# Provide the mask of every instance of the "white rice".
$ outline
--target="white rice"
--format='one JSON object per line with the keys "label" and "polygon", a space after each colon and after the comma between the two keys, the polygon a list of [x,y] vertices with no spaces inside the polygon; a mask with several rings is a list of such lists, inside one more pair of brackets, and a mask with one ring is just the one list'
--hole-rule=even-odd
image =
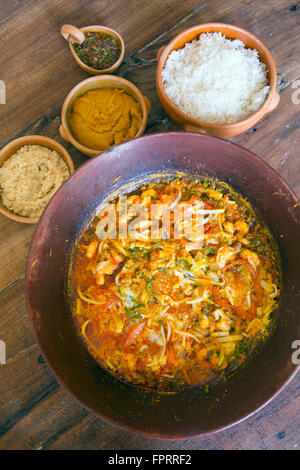
{"label": "white rice", "polygon": [[162,78],[166,93],[172,102],[181,110],[190,116],[204,122],[215,123],[233,123],[247,118],[259,109],[264,102],[269,92],[266,65],[259,60],[258,51],[254,49],[247,49],[242,41],[228,39],[220,33],[205,33],[182,48],[171,52],[162,71]]}

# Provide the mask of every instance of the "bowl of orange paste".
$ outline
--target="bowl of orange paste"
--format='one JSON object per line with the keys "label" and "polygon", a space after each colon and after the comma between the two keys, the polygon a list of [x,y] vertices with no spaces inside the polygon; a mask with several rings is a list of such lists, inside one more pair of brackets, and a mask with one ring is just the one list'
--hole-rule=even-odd
{"label": "bowl of orange paste", "polygon": [[139,136],[144,133],[151,107],[149,99],[143,95],[135,85],[123,78],[105,75],[90,78],[81,82],[70,91],[66,98],[62,109],[60,133],[63,138],[71,143],[79,150],[89,156],[94,156],[115,145]]}

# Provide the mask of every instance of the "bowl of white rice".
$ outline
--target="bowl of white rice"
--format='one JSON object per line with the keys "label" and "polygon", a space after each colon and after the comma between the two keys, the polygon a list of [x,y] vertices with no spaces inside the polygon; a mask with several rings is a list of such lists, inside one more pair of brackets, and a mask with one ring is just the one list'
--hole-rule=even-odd
{"label": "bowl of white rice", "polygon": [[275,109],[279,102],[279,95],[276,89],[276,66],[273,58],[269,50],[256,36],[242,28],[237,26],[218,23],[211,23],[192,27],[179,34],[165,47],[158,51],[158,64],[156,78],[156,85],[159,98],[166,112],[175,123],[187,131],[202,132],[226,138],[237,135],[251,128],[267,113]]}

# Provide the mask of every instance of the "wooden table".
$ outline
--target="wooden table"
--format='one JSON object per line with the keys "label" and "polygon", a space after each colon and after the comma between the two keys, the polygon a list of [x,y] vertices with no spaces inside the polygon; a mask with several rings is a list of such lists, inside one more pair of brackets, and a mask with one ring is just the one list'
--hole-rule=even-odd
{"label": "wooden table", "polygon": [[[126,57],[118,74],[134,82],[151,101],[152,109],[146,132],[179,130],[168,118],[160,105],[155,88],[156,54],[159,47],[166,44],[179,32],[193,25],[213,21],[241,25],[255,34],[271,49],[278,67],[278,88],[281,98],[279,106],[274,113],[266,117],[254,128],[233,140],[259,155],[274,167],[300,196],[300,172],[299,143],[300,105],[292,102],[300,98],[300,39],[300,3],[295,0],[207,0],[164,0],[140,1],[104,0],[100,1],[62,0],[12,0],[1,3],[0,12],[1,37],[0,78],[6,85],[6,104],[0,104],[0,146],[17,137],[28,134],[43,134],[61,141],[58,133],[61,105],[68,91],[80,81],[89,77],[75,63],[66,44],[58,32],[62,24],[69,23],[79,26],[101,24],[117,29],[126,41]],[[0,449],[294,449],[298,447],[300,426],[299,413],[299,374],[271,404],[244,422],[214,436],[177,441],[152,440],[122,431],[89,413],[73,400],[65,390],[61,388],[47,368],[31,333],[25,310],[24,295],[24,273],[27,254],[34,226],[18,224],[0,215],[0,339],[7,343],[7,364],[0,366]],[[69,144],[63,143],[78,166],[87,159]]]}

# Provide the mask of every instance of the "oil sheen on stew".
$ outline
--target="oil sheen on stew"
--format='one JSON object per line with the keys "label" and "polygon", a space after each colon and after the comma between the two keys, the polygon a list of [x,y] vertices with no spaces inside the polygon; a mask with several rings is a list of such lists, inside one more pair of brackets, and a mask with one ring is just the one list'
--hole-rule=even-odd
{"label": "oil sheen on stew", "polygon": [[[76,245],[69,275],[69,293],[75,324],[91,355],[113,375],[134,385],[169,391],[197,385],[204,385],[237,367],[247,359],[249,352],[256,348],[268,335],[280,293],[281,275],[278,251],[272,236],[264,224],[258,219],[249,203],[224,183],[209,179],[165,178],[141,187],[127,196],[127,215],[120,212],[120,198],[110,202],[116,211],[116,226],[120,228],[134,217],[129,208],[136,204],[146,208],[149,220],[136,223],[135,237],[121,238],[99,237],[99,226],[108,213],[105,209],[89,225]],[[192,216],[193,231],[188,238],[184,231],[185,218],[179,215],[198,208],[201,215],[200,223]],[[151,237],[152,223],[168,213],[170,218],[170,229],[167,237],[162,222],[158,223],[156,238]],[[150,207],[155,207],[155,217],[150,219]]]}

